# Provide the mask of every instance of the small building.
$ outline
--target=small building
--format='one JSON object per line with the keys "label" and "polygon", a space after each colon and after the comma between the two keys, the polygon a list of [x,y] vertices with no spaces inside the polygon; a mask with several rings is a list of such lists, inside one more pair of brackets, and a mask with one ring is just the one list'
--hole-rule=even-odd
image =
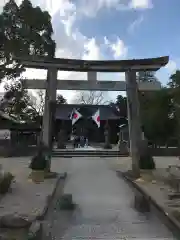
{"label": "small building", "polygon": [[32,142],[36,142],[37,136],[38,136],[41,129],[40,125],[34,122],[28,123],[21,121],[17,120],[15,117],[3,112],[4,111],[0,111],[0,142],[1,146],[7,144],[7,142],[11,143],[12,144],[18,144],[23,143],[28,145],[28,143]]}
{"label": "small building", "polygon": [[[110,129],[110,135],[111,143],[117,143],[118,139],[119,127],[120,124],[124,124],[127,123],[127,119],[123,118],[123,117],[119,111],[112,105],[92,105],[72,104],[58,104],[56,108],[55,121],[56,123],[54,127],[54,132],[56,136],[63,124],[64,127],[69,137],[74,129],[77,132],[84,130],[85,130],[88,136],[89,140],[89,141],[98,142],[104,142],[104,132],[105,124],[108,122]],[[72,126],[72,122],[70,118],[73,109],[75,109],[79,111],[82,116],[75,124],[76,125]],[[99,108],[100,114],[100,128],[98,128],[96,124],[92,119],[93,114],[98,110]]]}

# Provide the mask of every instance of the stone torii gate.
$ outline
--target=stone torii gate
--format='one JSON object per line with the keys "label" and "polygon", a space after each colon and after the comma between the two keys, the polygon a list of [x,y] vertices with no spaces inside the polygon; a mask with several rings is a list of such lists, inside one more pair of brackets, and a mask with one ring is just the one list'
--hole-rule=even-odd
{"label": "stone torii gate", "polygon": [[[84,60],[55,58],[51,59],[42,57],[38,57],[20,58],[16,57],[15,60],[21,63],[25,68],[47,69],[47,80],[33,79],[22,80],[27,88],[32,89],[46,89],[45,104],[43,119],[42,137],[43,141],[47,146],[51,146],[52,134],[52,107],[56,100],[56,90],[83,90],[106,91],[127,91],[127,102],[130,144],[130,149],[132,160],[132,169],[135,175],[139,176],[139,143],[140,143],[142,134],[141,129],[141,124],[139,110],[138,91],[150,91],[159,90],[162,85],[158,82],[147,82],[137,83],[136,78],[136,73],[143,71],[156,71],[167,64],[170,58],[166,56],[164,57],[145,59],[124,60],[102,61],[94,61]],[[57,70],[68,71],[88,72],[88,81],[80,80],[57,80]],[[125,81],[97,81],[97,72],[125,72]]]}

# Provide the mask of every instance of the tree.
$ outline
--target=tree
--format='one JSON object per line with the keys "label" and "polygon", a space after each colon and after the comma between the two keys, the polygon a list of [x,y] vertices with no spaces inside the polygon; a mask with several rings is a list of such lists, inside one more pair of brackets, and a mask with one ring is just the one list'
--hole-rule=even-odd
{"label": "tree", "polygon": [[77,104],[82,104],[97,105],[106,104],[110,102],[106,100],[105,101],[105,96],[104,92],[100,91],[84,91],[82,92],[77,92],[77,95],[76,95],[74,100],[72,101],[75,102]]}
{"label": "tree", "polygon": [[140,82],[150,82],[158,80],[157,79],[154,74],[156,74],[152,71],[144,71],[146,72],[142,71],[138,73],[137,76],[137,80]]}
{"label": "tree", "polygon": [[[35,107],[39,115],[39,116],[43,116],[44,109],[45,103],[45,91],[41,90],[38,90],[35,95],[36,95],[33,102],[34,102],[33,104]],[[67,101],[61,94],[57,94],[56,101],[57,104],[63,104],[67,103]]]}
{"label": "tree", "polygon": [[127,118],[127,98],[122,96],[123,95],[118,95],[116,99],[116,102],[115,103],[117,106],[119,108],[121,117]]}
{"label": "tree", "polygon": [[37,113],[38,111],[39,116],[43,116],[44,109],[45,103],[45,91],[41,90],[37,90],[39,91],[35,92],[35,95],[33,101],[33,105],[35,106]]}
{"label": "tree", "polygon": [[56,100],[57,104],[67,104],[67,100],[60,94],[57,94]]}
{"label": "tree", "polygon": [[148,139],[149,140],[156,144],[166,144],[170,138],[171,137],[173,136],[174,130],[174,119],[171,118],[172,108],[171,96],[169,93],[169,89],[167,88],[163,88],[162,90],[154,92],[146,93],[141,93],[139,94],[140,100],[140,110],[142,122],[144,129],[145,134]]}
{"label": "tree", "polygon": [[9,2],[5,5],[1,14],[0,15],[0,75],[0,79],[7,78],[17,77],[21,74],[24,69],[22,65],[14,61],[13,58],[16,56],[27,56],[31,55],[46,56],[53,57],[55,50],[55,43],[52,37],[53,31],[51,21],[51,17],[47,11],[43,11],[38,7],[33,7],[29,0],[23,0],[19,7],[14,0],[9,0]]}
{"label": "tree", "polygon": [[17,80],[10,83],[7,83],[4,88],[6,92],[5,95],[9,95],[11,96],[11,100],[8,105],[5,106],[4,111],[10,115],[12,115],[16,116],[17,119],[22,120],[29,121],[36,120],[39,115],[39,114],[34,105],[33,97],[25,88],[21,83],[21,81]]}
{"label": "tree", "polygon": [[[35,120],[33,121],[38,120],[43,116],[45,100],[45,94],[43,90],[39,90],[37,91],[35,96],[30,93],[26,88],[24,84],[22,86],[21,81],[17,80],[6,84],[5,87],[6,92],[5,93],[6,103],[9,103],[4,105],[3,106],[3,110],[7,113],[11,115],[15,115],[19,120]],[[61,95],[57,95],[57,103],[62,104],[63,104],[67,102],[65,98]]]}
{"label": "tree", "polygon": [[[177,95],[174,95],[174,93],[177,93],[179,91],[180,87],[180,70],[177,70],[175,73],[170,76],[170,80],[168,84],[168,85],[171,89],[172,90],[173,90],[173,95],[177,97],[178,93]],[[179,98],[180,100],[180,97]]]}
{"label": "tree", "polygon": [[178,140],[179,144],[179,148],[180,146],[180,70],[177,70],[175,73],[170,76],[170,80],[168,84],[169,88],[170,87],[169,91],[171,95],[171,99],[173,107],[172,116],[173,118],[176,122],[176,136]]}

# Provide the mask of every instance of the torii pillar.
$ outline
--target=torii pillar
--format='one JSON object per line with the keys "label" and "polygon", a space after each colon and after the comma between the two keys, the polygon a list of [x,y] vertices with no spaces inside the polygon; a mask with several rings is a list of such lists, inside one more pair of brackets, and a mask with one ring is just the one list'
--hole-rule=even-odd
{"label": "torii pillar", "polygon": [[140,159],[140,143],[142,139],[141,121],[140,114],[139,104],[138,93],[138,88],[136,78],[136,71],[132,70],[130,70],[125,73],[126,83],[127,101],[128,121],[129,130],[130,148],[130,152],[132,160],[132,170],[135,177],[139,177],[140,175],[139,163]]}
{"label": "torii pillar", "polygon": [[53,128],[54,112],[56,105],[56,98],[57,80],[57,71],[59,71],[55,68],[48,68],[47,73],[46,89],[45,98],[45,104],[43,117],[42,132],[42,142],[49,148],[53,147],[52,146],[52,138]]}

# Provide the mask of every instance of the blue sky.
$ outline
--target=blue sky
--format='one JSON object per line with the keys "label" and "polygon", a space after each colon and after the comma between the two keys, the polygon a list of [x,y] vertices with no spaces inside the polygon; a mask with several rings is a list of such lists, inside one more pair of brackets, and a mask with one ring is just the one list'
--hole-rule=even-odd
{"label": "blue sky", "polygon": [[[120,11],[116,8],[108,9],[103,9],[95,16],[91,18],[87,18],[79,22],[79,28],[82,33],[88,37],[92,37],[96,36],[97,41],[101,42],[104,36],[109,36],[110,39],[116,38],[116,35],[120,37],[128,48],[128,52],[125,58],[139,58],[154,57],[166,55],[170,55],[170,66],[173,62],[178,67],[180,62],[179,57],[180,32],[178,31],[177,24],[180,20],[179,10],[180,8],[180,0],[158,0],[150,2],[154,5],[149,8],[143,9],[124,10]],[[156,74],[164,85],[168,81],[169,75],[174,69],[172,65],[167,69],[163,69]],[[112,56],[110,53],[105,57],[112,58]]]}
{"label": "blue sky", "polygon": [[[33,5],[38,5],[44,9],[49,11],[52,17],[52,22],[54,30],[54,38],[57,44],[56,56],[66,58],[78,58],[90,60],[144,58],[170,55],[170,61],[166,68],[161,69],[156,75],[162,84],[166,84],[170,75],[180,66],[179,44],[180,40],[180,33],[177,26],[180,21],[180,13],[179,15],[180,4],[180,0],[90,0],[32,0]],[[87,79],[86,74],[71,72],[59,72],[58,79]],[[24,76],[30,78],[46,78],[46,72],[38,70],[27,70]],[[99,74],[99,79],[120,80],[124,80],[123,74]],[[68,99],[72,99],[75,93],[69,92],[63,92]]]}

